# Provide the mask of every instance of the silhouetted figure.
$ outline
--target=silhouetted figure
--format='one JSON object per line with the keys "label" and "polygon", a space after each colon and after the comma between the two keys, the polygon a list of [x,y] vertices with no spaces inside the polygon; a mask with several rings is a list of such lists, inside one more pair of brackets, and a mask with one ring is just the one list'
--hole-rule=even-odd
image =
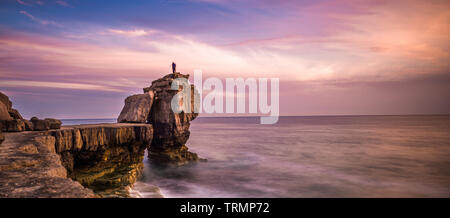
{"label": "silhouetted figure", "polygon": [[172,63],[172,70],[175,75],[176,72],[176,65],[173,61]]}

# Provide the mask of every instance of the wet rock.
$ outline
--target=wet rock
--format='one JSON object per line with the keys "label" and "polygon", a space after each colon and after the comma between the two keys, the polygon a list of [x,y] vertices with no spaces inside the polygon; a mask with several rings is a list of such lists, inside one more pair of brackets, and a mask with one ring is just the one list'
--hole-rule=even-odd
{"label": "wet rock", "polygon": [[167,165],[165,164],[173,165],[177,165],[179,166],[187,164],[191,162],[195,162],[200,160],[197,154],[192,152],[188,151],[188,149],[185,145],[181,145],[183,146],[163,149],[151,149],[149,153],[148,154],[149,159],[151,160],[153,164],[160,164]]}
{"label": "wet rock", "polygon": [[127,97],[125,101],[125,105],[120,114],[118,118],[117,122],[122,123],[146,123],[152,106],[154,95],[152,91],[146,93],[134,95]]}
{"label": "wet rock", "polygon": [[164,198],[159,187],[147,183],[141,182],[136,182],[132,188],[130,186],[129,194],[130,192],[130,197],[139,198]]}

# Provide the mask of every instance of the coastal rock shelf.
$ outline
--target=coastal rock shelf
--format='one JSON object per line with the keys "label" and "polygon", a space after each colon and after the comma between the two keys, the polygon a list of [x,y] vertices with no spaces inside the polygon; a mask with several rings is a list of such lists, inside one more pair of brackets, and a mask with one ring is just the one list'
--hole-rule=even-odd
{"label": "coastal rock shelf", "polygon": [[35,132],[27,132],[5,133],[5,140],[0,147],[0,197],[95,197],[122,196],[127,198],[127,189],[136,181],[142,169],[144,152],[153,139],[153,129],[151,124],[122,124],[103,124],[66,126],[59,130]]}
{"label": "coastal rock shelf", "polygon": [[4,133],[5,137],[5,141],[0,145],[0,197],[14,198],[51,197],[95,197],[93,191],[85,188],[79,183],[67,178],[67,170],[61,165],[60,156],[55,153],[55,138],[46,132],[16,132],[14,133]]}

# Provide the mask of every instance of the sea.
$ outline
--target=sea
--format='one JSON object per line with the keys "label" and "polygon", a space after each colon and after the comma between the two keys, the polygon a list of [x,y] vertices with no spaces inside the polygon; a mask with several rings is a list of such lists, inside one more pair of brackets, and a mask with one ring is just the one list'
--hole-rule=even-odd
{"label": "sea", "polygon": [[[190,150],[208,161],[177,167],[169,167],[153,166],[145,156],[143,176],[138,184],[151,184],[159,187],[164,197],[214,198],[231,197],[291,198],[304,197],[450,197],[450,115],[409,115],[405,116],[304,116],[280,117],[279,122],[273,125],[259,125],[259,117],[199,117],[191,123],[191,134],[187,144]],[[94,123],[114,123],[116,119],[93,119],[89,120],[63,120],[63,125]],[[147,196],[144,191],[141,196]]]}

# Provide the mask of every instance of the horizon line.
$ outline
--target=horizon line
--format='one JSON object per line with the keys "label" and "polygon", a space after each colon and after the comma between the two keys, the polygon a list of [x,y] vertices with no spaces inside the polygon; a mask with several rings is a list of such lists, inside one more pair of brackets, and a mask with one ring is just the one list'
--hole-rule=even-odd
{"label": "horizon line", "polygon": [[[450,114],[364,114],[360,115],[356,114],[344,114],[340,115],[281,115],[277,117],[337,117],[354,116],[352,117],[361,116],[449,116]],[[200,116],[197,118],[258,118],[263,116],[265,115],[260,115],[262,116],[206,116],[200,117]],[[60,120],[105,120],[116,119],[118,118],[60,118]]]}

